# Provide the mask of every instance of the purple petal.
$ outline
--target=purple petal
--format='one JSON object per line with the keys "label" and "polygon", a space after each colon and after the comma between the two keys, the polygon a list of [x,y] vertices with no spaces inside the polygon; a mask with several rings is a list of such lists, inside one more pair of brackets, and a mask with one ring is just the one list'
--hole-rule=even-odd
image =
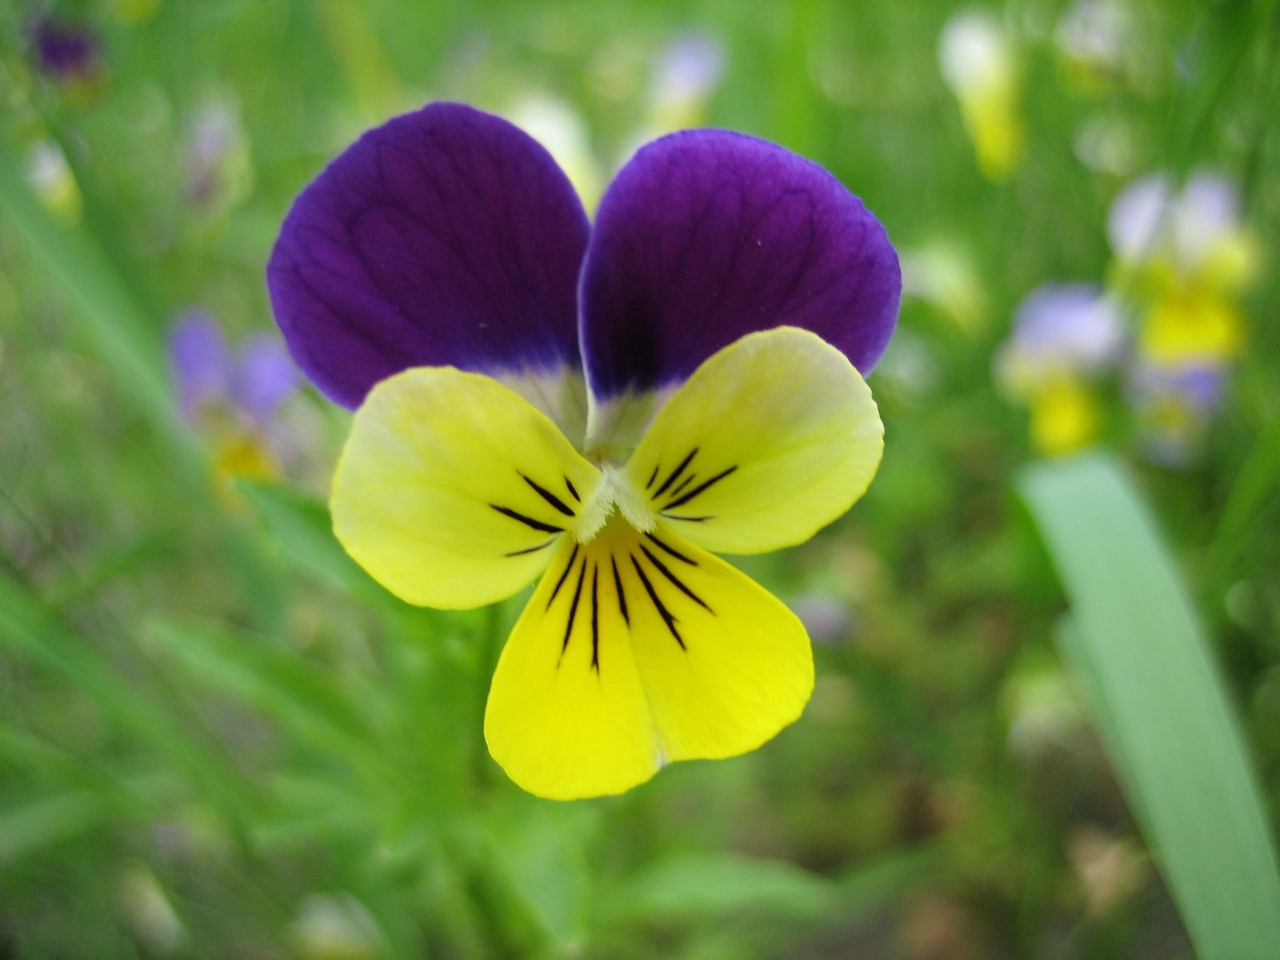
{"label": "purple petal", "polygon": [[53,79],[65,81],[92,79],[98,72],[101,60],[101,42],[98,34],[87,26],[57,19],[48,14],[39,16],[30,24],[29,31],[35,60],[40,70]]}
{"label": "purple petal", "polygon": [[1230,180],[1209,171],[1198,170],[1188,178],[1172,212],[1174,243],[1185,267],[1200,264],[1210,252],[1239,227],[1241,215],[1241,199],[1238,189]]}
{"label": "purple petal", "polygon": [[1147,364],[1139,364],[1130,373],[1129,400],[1140,408],[1153,406],[1162,400],[1177,402],[1190,413],[1209,417],[1223,404],[1226,391],[1226,371],[1220,366],[1193,364],[1171,368],[1164,368]]}
{"label": "purple petal", "polygon": [[587,218],[570,184],[545,149],[507,121],[458,104],[438,103],[392,120],[366,134],[328,166],[300,195],[285,221],[268,266],[267,280],[276,317],[296,362],[326,395],[342,405],[357,406],[376,381],[416,365],[453,365],[469,371],[535,373],[580,366],[576,327],[576,282],[588,232]]}
{"label": "purple petal", "polygon": [[787,324],[810,329],[843,351],[860,370],[867,373],[883,353],[895,325],[901,288],[899,261],[881,225],[862,203],[822,168],[775,145],[741,134],[704,130],[673,134],[641,149],[623,169],[602,199],[583,274],[583,343],[591,387],[597,397],[608,398],[629,389],[652,389],[686,378],[706,357],[749,332]]}
{"label": "purple petal", "polygon": [[1151,255],[1161,233],[1165,229],[1168,211],[1175,195],[1172,182],[1166,174],[1145,176],[1131,183],[1113,200],[1108,215],[1107,231],[1112,248],[1121,259],[1141,262]]}
{"label": "purple petal", "polygon": [[660,102],[678,101],[703,98],[715,87],[723,71],[725,56],[724,44],[713,34],[691,31],[679,35],[658,57],[654,65],[653,98]]}
{"label": "purple petal", "polygon": [[206,311],[196,309],[186,312],[177,319],[170,333],[168,345],[171,370],[175,389],[184,415],[191,419],[205,405],[227,398],[231,391],[231,359],[224,332],[213,316]]}
{"label": "purple petal", "polygon": [[298,373],[283,344],[271,334],[257,334],[247,339],[241,347],[239,361],[233,384],[233,396],[246,411],[260,422],[268,421],[282,402],[298,390]]}
{"label": "purple petal", "polygon": [[1124,318],[1120,305],[1095,284],[1076,282],[1072,283],[1046,283],[1036,288],[1024,298],[1017,309],[1014,322],[1013,339],[1029,360],[1041,364],[1058,364],[1074,369],[1094,372],[1117,358],[1123,344]]}

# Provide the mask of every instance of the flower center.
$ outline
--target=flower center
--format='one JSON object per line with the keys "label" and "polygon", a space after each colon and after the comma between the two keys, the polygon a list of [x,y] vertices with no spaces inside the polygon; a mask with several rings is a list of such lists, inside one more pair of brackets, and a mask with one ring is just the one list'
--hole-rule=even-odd
{"label": "flower center", "polygon": [[617,513],[632,527],[639,532],[650,532],[656,528],[656,515],[647,497],[643,492],[636,489],[620,468],[607,464],[602,467],[603,480],[593,496],[584,506],[572,531],[575,538],[579,543],[588,543],[599,533],[611,516]]}

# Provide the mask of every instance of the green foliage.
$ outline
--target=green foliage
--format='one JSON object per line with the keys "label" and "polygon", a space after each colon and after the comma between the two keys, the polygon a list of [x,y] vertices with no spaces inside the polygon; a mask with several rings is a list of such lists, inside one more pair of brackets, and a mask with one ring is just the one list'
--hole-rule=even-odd
{"label": "green foliage", "polygon": [[1204,960],[1271,956],[1280,940],[1280,877],[1271,829],[1231,705],[1193,609],[1135,491],[1114,464],[1098,457],[1030,468],[1021,486],[1064,579],[1073,613],[1060,635],[1061,653],[1080,678],[1129,797]]}
{"label": "green foliage", "polygon": [[[52,6],[100,32],[104,59],[94,82],[59,83],[35,69],[26,35],[36,3],[0,4],[0,809],[0,957],[598,958],[939,957],[1134,958],[1263,956],[1280,939],[1273,834],[1280,807],[1280,353],[1274,258],[1280,247],[1280,26],[1276,3],[1119,1],[1135,26],[1123,69],[1085,73],[1065,62],[1054,36],[1066,0],[1012,0],[984,5],[1016,40],[1027,156],[1005,183],[985,180],[937,61],[938,37],[959,4],[588,0],[425,4],[411,0],[86,0]],[[414,609],[387,594],[340,549],[324,500],[348,417],[308,391],[281,410],[265,473],[231,478],[221,426],[184,420],[165,366],[165,339],[177,314],[207,307],[233,339],[272,328],[262,269],[291,198],[360,130],[435,97],[511,111],[526,92],[555,96],[577,116],[601,178],[621,161],[650,114],[654,62],[668,42],[694,28],[724,43],[726,72],[703,106],[705,122],[775,139],[823,163],[866,201],[903,252],[912,284],[892,348],[870,381],[888,431],[881,474],[853,513],[802,547],[742,566],[820,624],[817,691],[804,717],[758,753],[726,762],[675,765],[627,796],[563,806],[521,795],[487,756],[480,726],[490,674],[521,600],[460,614]],[[995,388],[991,364],[1021,297],[1044,280],[1110,280],[1107,208],[1128,178],[1160,168],[1179,176],[1208,165],[1240,182],[1259,278],[1242,303],[1251,338],[1202,447],[1180,467],[1147,462],[1123,382],[1098,393],[1106,458],[1031,467],[1026,415]],[[1125,133],[1103,164],[1087,148],[1100,128]]]}

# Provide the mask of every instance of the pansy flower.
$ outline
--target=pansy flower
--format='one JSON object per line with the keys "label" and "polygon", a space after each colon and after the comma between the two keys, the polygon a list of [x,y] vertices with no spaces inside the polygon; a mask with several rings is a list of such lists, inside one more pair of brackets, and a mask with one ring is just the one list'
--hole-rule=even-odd
{"label": "pansy flower", "polygon": [[994,372],[997,383],[1011,399],[1029,406],[1032,443],[1039,453],[1049,456],[1068,455],[1096,439],[1102,415],[1090,381],[1119,359],[1124,339],[1124,317],[1120,305],[1093,283],[1078,283],[1045,283],[1029,293],[1017,307],[1010,336],[995,354]]}
{"label": "pansy flower", "polygon": [[1139,313],[1139,327],[1129,373],[1129,396],[1140,418],[1146,449],[1158,460],[1172,466],[1187,461],[1218,409],[1229,370],[1245,346],[1248,322],[1240,300],[1258,271],[1256,241],[1243,222],[1239,193],[1232,182],[1219,175],[1203,170],[1193,172],[1179,189],[1168,175],[1156,174],[1138,179],[1118,195],[1109,211],[1108,232],[1118,263],[1117,274]]}
{"label": "pansy flower", "polygon": [[1169,369],[1139,361],[1129,371],[1126,387],[1127,397],[1138,418],[1141,450],[1152,461],[1173,468],[1185,467],[1192,461],[1208,430],[1209,425],[1220,410],[1226,398],[1227,378],[1222,367],[1209,364],[1188,364]]}
{"label": "pansy flower", "polygon": [[1237,299],[1254,277],[1256,256],[1252,237],[1243,226],[1237,190],[1229,180],[1207,171],[1196,171],[1179,190],[1166,174],[1149,175],[1131,183],[1116,197],[1109,212],[1108,233],[1121,270],[1146,308],[1138,342],[1139,353],[1149,362],[1166,367],[1203,363],[1226,364],[1237,355],[1244,341],[1245,323]]}
{"label": "pansy flower", "polygon": [[499,601],[539,581],[500,655],[483,724],[491,754],[516,783],[538,796],[570,798],[619,793],[648,779],[667,761],[734,756],[759,746],[800,715],[814,684],[811,648],[804,627],[786,606],[714,554],[764,552],[799,543],[846,511],[871,482],[882,450],[882,423],[863,377],[883,352],[895,324],[900,290],[898,261],[881,225],[833,176],[807,160],[753,137],[709,129],[672,134],[639,150],[608,187],[591,224],[565,176],[542,147],[510,123],[459,104],[433,104],[366,133],[302,192],[285,221],[267,270],[275,316],[298,363],[326,395],[357,412],[332,485],[335,533],[352,556],[393,593],[414,604],[463,609]]}
{"label": "pansy flower", "polygon": [[28,30],[33,60],[40,71],[54,81],[89,87],[99,82],[102,69],[102,44],[100,35],[93,29],[86,25],[60,19],[50,14],[39,14],[29,23]]}
{"label": "pansy flower", "polygon": [[168,349],[173,386],[184,418],[208,441],[212,450],[214,471],[224,493],[230,494],[230,481],[236,477],[268,477],[277,474],[281,441],[274,420],[283,403],[298,390],[298,372],[277,337],[255,333],[233,349],[216,319],[205,310],[193,309],[180,316],[169,334]]}

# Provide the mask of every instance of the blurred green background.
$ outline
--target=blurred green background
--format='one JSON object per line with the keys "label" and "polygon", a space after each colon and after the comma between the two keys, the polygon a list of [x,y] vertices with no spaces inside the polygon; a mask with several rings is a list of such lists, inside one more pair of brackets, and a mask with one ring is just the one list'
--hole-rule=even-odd
{"label": "blurred green background", "polygon": [[[1280,896],[1271,837],[1280,809],[1280,302],[1273,272],[1280,233],[1280,7],[1274,2],[836,2],[417,2],[397,0],[110,0],[41,4],[2,0],[0,17],[0,958],[678,957],[683,958],[1147,958],[1280,956]],[[888,432],[883,467],[863,502],[805,546],[740,564],[805,616],[815,638],[819,682],[805,716],[759,752],[727,762],[677,764],[624,797],[559,805],[521,794],[486,755],[480,723],[492,662],[522,600],[462,614],[406,608],[366,577],[332,540],[323,499],[350,418],[305,387],[260,423],[225,396],[184,412],[165,344],[181,315],[207,310],[234,344],[273,328],[262,272],[284,212],[302,186],[362,130],[432,99],[457,99],[512,117],[548,143],[590,201],[637,142],[680,125],[718,125],[770,138],[825,165],[878,214],[903,257],[908,289],[892,349],[870,379]],[[1209,168],[1234,186],[1240,211],[1229,232],[1249,264],[1223,294],[1243,343],[1208,357],[1223,394],[1208,410],[1178,408],[1173,452],[1158,434],[1169,426],[1133,385],[1149,311],[1172,282],[1121,262],[1107,228],[1113,200],[1137,177],[1162,171],[1173,184]],[[1042,282],[1098,283],[1123,304],[1127,343],[1107,369],[1073,378],[1065,408],[1003,384],[998,367],[1020,301]],[[939,51],[958,22],[968,30],[969,53]]]}

